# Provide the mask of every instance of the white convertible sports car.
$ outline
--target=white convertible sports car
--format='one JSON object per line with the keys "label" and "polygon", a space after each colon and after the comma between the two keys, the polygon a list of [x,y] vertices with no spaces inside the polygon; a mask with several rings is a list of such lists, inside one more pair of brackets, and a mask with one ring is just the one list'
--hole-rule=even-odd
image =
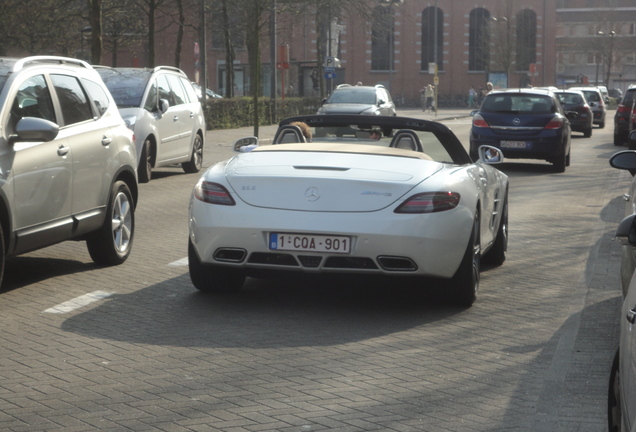
{"label": "white convertible sports car", "polygon": [[201,291],[228,292],[240,289],[246,278],[286,272],[430,277],[448,281],[443,286],[450,300],[469,307],[476,299],[482,260],[499,266],[505,261],[508,237],[508,176],[490,165],[504,160],[501,151],[489,146],[480,147],[478,161],[473,162],[456,136],[442,123],[401,117],[317,115],[291,118],[282,121],[270,145],[260,145],[254,136],[235,143],[236,156],[209,168],[194,187],[189,210],[189,272],[194,286]]}

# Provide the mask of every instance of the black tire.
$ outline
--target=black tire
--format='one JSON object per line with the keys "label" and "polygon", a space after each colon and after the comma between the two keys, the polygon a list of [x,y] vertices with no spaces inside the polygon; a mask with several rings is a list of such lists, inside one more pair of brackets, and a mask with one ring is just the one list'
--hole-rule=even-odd
{"label": "black tire", "polygon": [[122,181],[117,181],[112,186],[104,222],[100,229],[87,239],[87,247],[92,260],[99,265],[117,265],[125,262],[131,252],[134,236],[135,219],[134,214],[134,202],[128,185]]}
{"label": "black tire", "polygon": [[6,253],[3,230],[1,224],[0,227],[0,287],[2,286],[2,282],[4,273],[6,258]]}
{"label": "black tire", "polygon": [[613,137],[613,142],[615,146],[622,146],[625,140],[624,139],[622,135],[618,134],[614,134]]}
{"label": "black tire", "polygon": [[202,292],[211,293],[234,293],[240,291],[246,279],[245,275],[240,271],[224,267],[207,265],[201,262],[190,239],[188,242],[188,259],[190,279],[195,288]]}
{"label": "black tire", "polygon": [[567,155],[563,154],[553,161],[553,166],[554,172],[561,173],[565,172],[566,167],[567,163]]}
{"label": "black tire", "polygon": [[612,365],[610,376],[608,389],[607,408],[608,430],[610,432],[617,432],[621,431],[622,423],[621,398],[620,389],[619,353],[617,349]]}
{"label": "black tire", "polygon": [[479,227],[480,223],[478,212],[475,216],[472,232],[463,258],[458,269],[449,282],[448,301],[454,304],[464,307],[469,307],[475,302],[479,286],[481,263],[480,236]]}
{"label": "black tire", "polygon": [[502,217],[496,237],[492,247],[483,257],[483,262],[495,266],[500,266],[504,263],[506,259],[508,240],[508,231],[509,227],[508,222],[508,199],[507,192],[502,209]]}
{"label": "black tire", "polygon": [[190,161],[182,163],[182,168],[185,173],[196,173],[200,171],[202,167],[203,161],[203,141],[200,135],[196,134],[194,139],[192,151],[192,155]]}
{"label": "black tire", "polygon": [[591,128],[587,129],[582,133],[584,133],[584,137],[587,138],[591,137],[592,135],[592,128],[590,127]]}
{"label": "black tire", "polygon": [[605,122],[600,122],[598,125],[600,129],[603,129],[605,126]]}
{"label": "black tire", "polygon": [[476,162],[479,158],[478,152],[475,150],[470,149],[469,154],[470,157],[473,162]]}
{"label": "black tire", "polygon": [[139,164],[138,169],[138,183],[146,183],[150,181],[152,176],[151,172],[152,170],[152,158],[151,143],[149,139],[145,139],[141,152]]}

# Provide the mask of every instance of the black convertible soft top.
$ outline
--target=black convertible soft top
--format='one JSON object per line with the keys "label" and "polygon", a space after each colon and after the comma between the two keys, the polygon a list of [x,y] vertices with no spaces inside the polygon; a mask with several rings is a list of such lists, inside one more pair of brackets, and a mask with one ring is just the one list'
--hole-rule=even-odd
{"label": "black convertible soft top", "polygon": [[368,130],[381,129],[388,137],[393,130],[410,129],[416,131],[424,131],[433,133],[444,147],[455,163],[462,164],[468,164],[472,162],[467,152],[455,134],[446,126],[438,122],[412,118],[395,116],[342,115],[307,115],[305,116],[298,116],[285,119],[279,123],[279,127],[295,122],[304,122],[309,126],[314,128],[329,127],[348,127],[354,124],[357,129]]}

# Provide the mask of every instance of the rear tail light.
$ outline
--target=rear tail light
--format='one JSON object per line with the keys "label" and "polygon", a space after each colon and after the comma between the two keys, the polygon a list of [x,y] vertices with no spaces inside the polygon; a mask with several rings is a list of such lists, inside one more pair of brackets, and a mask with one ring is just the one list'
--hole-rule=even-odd
{"label": "rear tail light", "polygon": [[621,104],[619,104],[617,108],[617,112],[620,113],[628,113],[631,111],[631,107]]}
{"label": "rear tail light", "polygon": [[545,129],[553,130],[555,129],[559,129],[563,127],[564,122],[563,118],[556,116],[555,115],[545,127]]}
{"label": "rear tail light", "polygon": [[475,127],[489,128],[490,127],[488,123],[486,121],[480,114],[475,114],[473,117],[473,121],[472,125]]}
{"label": "rear tail light", "polygon": [[411,214],[434,213],[453,209],[458,206],[460,199],[460,194],[453,192],[428,192],[414,195],[409,198],[398,207],[395,211],[395,213]]}
{"label": "rear tail light", "polygon": [[232,197],[225,187],[219,184],[200,180],[196,185],[194,189],[194,197],[201,201],[212,204],[232,206],[236,204]]}
{"label": "rear tail light", "polygon": [[586,106],[581,106],[577,107],[576,111],[580,114],[590,114],[591,112],[591,108],[590,110],[589,106],[585,105]]}

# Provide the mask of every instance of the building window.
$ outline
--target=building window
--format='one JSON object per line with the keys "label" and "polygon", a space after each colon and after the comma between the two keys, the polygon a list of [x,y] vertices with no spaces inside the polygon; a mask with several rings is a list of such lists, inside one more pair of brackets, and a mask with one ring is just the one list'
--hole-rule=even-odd
{"label": "building window", "polygon": [[[422,30],[421,43],[422,47],[421,58],[421,70],[428,70],[428,63],[437,63],[439,70],[443,70],[443,13],[440,8],[428,7],[422,13]],[[434,36],[437,32],[437,38]]]}
{"label": "building window", "polygon": [[471,11],[469,19],[469,71],[485,71],[489,62],[489,49],[490,41],[489,22],[490,14],[485,8],[476,8]]}
{"label": "building window", "polygon": [[529,71],[529,65],[536,62],[536,39],[537,23],[536,12],[527,9],[520,11],[517,15],[516,42],[516,67],[518,71]]}
{"label": "building window", "polygon": [[393,70],[391,45],[393,41],[394,23],[393,11],[391,7],[377,6],[373,11],[372,34],[371,70]]}

